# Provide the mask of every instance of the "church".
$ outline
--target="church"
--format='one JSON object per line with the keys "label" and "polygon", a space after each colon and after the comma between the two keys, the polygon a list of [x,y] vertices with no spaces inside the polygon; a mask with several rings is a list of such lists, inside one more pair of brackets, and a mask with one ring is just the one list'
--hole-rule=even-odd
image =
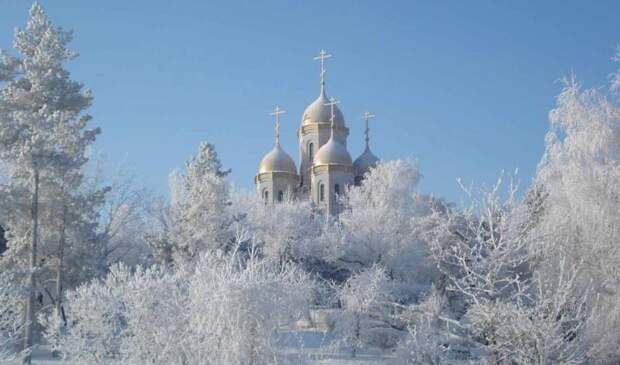
{"label": "church", "polygon": [[371,151],[369,145],[369,132],[368,121],[375,116],[368,112],[362,115],[366,123],[365,136],[365,150],[354,162],[347,148],[347,141],[349,130],[346,125],[344,115],[338,107],[338,100],[327,97],[325,81],[325,59],[332,56],[322,49],[320,53],[315,59],[321,62],[320,89],[318,98],[305,108],[301,120],[301,124],[297,132],[299,151],[299,170],[289,154],[283,150],[280,144],[279,122],[280,114],[285,112],[278,107],[270,114],[275,116],[276,126],[275,147],[261,160],[255,180],[257,192],[266,204],[274,204],[283,200],[288,193],[298,198],[311,199],[316,207],[328,214],[337,215],[339,211],[338,196],[348,186],[360,183],[365,173],[380,161]]}

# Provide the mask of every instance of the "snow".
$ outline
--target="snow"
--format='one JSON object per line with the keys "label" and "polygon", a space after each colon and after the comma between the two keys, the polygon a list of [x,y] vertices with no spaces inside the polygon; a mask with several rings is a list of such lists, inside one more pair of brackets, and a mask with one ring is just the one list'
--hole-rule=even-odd
{"label": "snow", "polygon": [[[348,352],[334,350],[330,345],[336,339],[333,335],[314,329],[308,329],[306,330],[283,330],[277,332],[274,339],[281,351],[281,353],[286,360],[284,364],[325,365],[387,365],[394,358],[379,352],[365,351],[358,353],[353,360]],[[33,365],[78,365],[70,360],[63,360],[53,357],[47,346],[43,346],[37,348],[33,353]],[[21,364],[19,361],[7,363],[6,365]]]}

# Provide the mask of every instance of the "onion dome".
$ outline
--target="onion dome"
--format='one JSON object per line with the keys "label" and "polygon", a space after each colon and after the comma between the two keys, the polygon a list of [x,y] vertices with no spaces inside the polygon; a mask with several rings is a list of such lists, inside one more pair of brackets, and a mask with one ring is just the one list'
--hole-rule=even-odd
{"label": "onion dome", "polygon": [[328,164],[352,165],[352,159],[349,153],[344,145],[340,142],[332,137],[318,150],[314,158],[314,165]]}
{"label": "onion dome", "polygon": [[372,168],[376,166],[380,160],[371,152],[369,147],[367,146],[362,154],[353,162],[353,166],[355,170],[355,176],[362,176]]}
{"label": "onion dome", "polygon": [[353,164],[355,170],[355,174],[357,177],[361,177],[373,167],[375,167],[380,160],[371,151],[369,146],[370,138],[369,133],[370,129],[368,124],[370,119],[374,119],[375,115],[367,111],[362,116],[365,123],[365,149],[363,153],[357,158]]}
{"label": "onion dome", "polygon": [[275,146],[261,161],[259,165],[259,173],[284,172],[293,174],[297,174],[296,166],[293,160],[280,146],[280,122],[279,115],[286,112],[276,105],[275,111],[270,114],[275,116]]}
{"label": "onion dome", "polygon": [[279,144],[275,144],[277,145],[261,160],[259,167],[259,173],[284,172],[295,174],[297,174],[296,166],[292,158],[281,148]]}
{"label": "onion dome", "polygon": [[344,144],[334,138],[336,125],[336,104],[339,102],[332,98],[326,105],[330,109],[331,129],[330,139],[322,146],[319,149],[314,157],[313,163],[316,165],[333,164],[352,166],[352,159]]}
{"label": "onion dome", "polygon": [[[307,125],[319,123],[331,123],[331,108],[328,106],[329,100],[326,95],[324,86],[322,83],[319,97],[306,108],[302,117],[302,125]],[[343,115],[339,108],[335,105],[334,110],[334,125],[338,127],[344,127],[345,123]]]}

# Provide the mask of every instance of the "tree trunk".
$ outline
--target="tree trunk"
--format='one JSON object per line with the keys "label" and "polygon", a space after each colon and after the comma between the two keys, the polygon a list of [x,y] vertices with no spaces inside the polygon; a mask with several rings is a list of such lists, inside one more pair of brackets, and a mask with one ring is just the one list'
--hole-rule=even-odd
{"label": "tree trunk", "polygon": [[62,294],[63,286],[62,282],[63,276],[62,277],[63,272],[64,252],[66,237],[66,225],[67,207],[63,202],[61,224],[59,237],[58,258],[58,263],[56,277],[56,314],[64,320],[61,315],[62,301]]}
{"label": "tree trunk", "polygon": [[31,240],[31,251],[28,283],[29,295],[26,305],[26,309],[24,337],[24,345],[23,349],[28,351],[28,353],[24,358],[24,364],[31,364],[31,356],[30,352],[33,342],[34,314],[36,301],[35,284],[36,281],[35,272],[37,265],[38,224],[38,206],[39,184],[39,171],[36,165],[33,168],[33,189],[31,215],[32,223]]}
{"label": "tree trunk", "polygon": [[359,315],[355,315],[355,321],[354,338],[354,342],[352,348],[352,358],[355,358],[357,353],[357,345],[359,342],[361,328],[360,327],[360,319]]}
{"label": "tree trunk", "polygon": [[[63,334],[63,329],[66,325],[66,318],[64,314],[64,308],[62,307],[63,299],[63,274],[64,252],[66,240],[67,209],[65,202],[63,202],[61,215],[58,252],[58,263],[56,275],[56,288],[55,313],[63,322],[63,328],[59,328],[59,335]],[[59,357],[59,351],[53,351],[52,354],[55,357]],[[64,189],[60,193],[64,195]]]}

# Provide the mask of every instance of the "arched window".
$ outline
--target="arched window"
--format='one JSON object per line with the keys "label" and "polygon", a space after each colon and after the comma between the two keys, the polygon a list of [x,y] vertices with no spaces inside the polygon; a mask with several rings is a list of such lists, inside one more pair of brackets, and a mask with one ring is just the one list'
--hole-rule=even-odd
{"label": "arched window", "polygon": [[335,184],[334,189],[335,195],[339,195],[340,193],[340,186],[339,184]]}
{"label": "arched window", "polygon": [[278,202],[282,202],[284,197],[284,194],[282,190],[281,190],[279,191],[278,192]]}
{"label": "arched window", "polygon": [[312,142],[308,144],[308,159],[310,164],[314,163],[313,162],[314,150],[314,146]]}
{"label": "arched window", "polygon": [[324,185],[322,182],[319,186],[319,201],[322,202],[325,200],[325,192]]}
{"label": "arched window", "polygon": [[267,203],[269,198],[269,194],[268,190],[265,190],[263,194],[265,203]]}

